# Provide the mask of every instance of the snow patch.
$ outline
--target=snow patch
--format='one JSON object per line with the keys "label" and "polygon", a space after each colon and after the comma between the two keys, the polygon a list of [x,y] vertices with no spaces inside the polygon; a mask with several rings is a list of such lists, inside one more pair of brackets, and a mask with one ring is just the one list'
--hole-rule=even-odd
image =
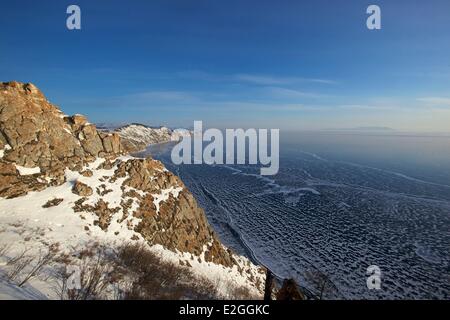
{"label": "snow patch", "polygon": [[8,144],[7,143],[4,147],[4,149],[0,149],[0,159],[4,157],[5,151],[7,151],[11,149],[11,146]]}
{"label": "snow patch", "polygon": [[179,194],[183,189],[182,187],[178,187],[176,188],[172,187],[167,189],[161,190],[161,194],[152,194],[153,198],[154,198],[153,203],[155,204],[156,208],[156,212],[159,213],[160,205],[161,201],[167,201],[169,198],[170,194],[172,194],[174,198],[178,198]]}
{"label": "snow patch", "polygon": [[41,171],[40,167],[27,168],[27,167],[20,166],[16,164],[15,165],[16,169],[18,170],[20,175],[23,176],[37,174],[41,173]]}

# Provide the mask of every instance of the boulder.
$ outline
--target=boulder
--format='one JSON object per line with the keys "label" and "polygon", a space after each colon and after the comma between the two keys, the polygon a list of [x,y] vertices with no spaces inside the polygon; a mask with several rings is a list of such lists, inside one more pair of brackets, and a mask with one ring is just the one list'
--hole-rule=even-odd
{"label": "boulder", "polygon": [[63,202],[64,199],[60,198],[56,198],[49,200],[43,205],[41,206],[44,208],[48,208],[52,207],[57,206],[62,202]]}
{"label": "boulder", "polygon": [[77,195],[84,197],[92,196],[93,192],[92,188],[83,183],[79,181],[76,181],[72,189],[72,192]]}

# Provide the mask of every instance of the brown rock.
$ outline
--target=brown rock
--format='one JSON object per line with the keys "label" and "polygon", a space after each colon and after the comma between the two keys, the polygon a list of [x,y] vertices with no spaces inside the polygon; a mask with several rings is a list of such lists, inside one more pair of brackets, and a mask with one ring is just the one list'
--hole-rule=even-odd
{"label": "brown rock", "polygon": [[64,200],[61,198],[55,198],[53,199],[48,201],[41,207],[46,208],[48,208],[56,206],[57,206]]}
{"label": "brown rock", "polygon": [[282,287],[277,293],[277,300],[303,300],[306,298],[305,297],[300,291],[295,280],[291,279],[285,279]]}
{"label": "brown rock", "polygon": [[119,135],[115,133],[110,133],[108,134],[104,133],[100,133],[100,137],[102,141],[103,145],[103,148],[104,152],[114,154],[119,154],[121,151],[121,144]]}
{"label": "brown rock", "polygon": [[[236,263],[232,253],[223,247],[210,227],[202,210],[197,204],[193,196],[187,190],[179,178],[166,170],[160,161],[150,159],[134,159],[118,163],[114,178],[129,176],[122,184],[146,192],[144,197],[136,197],[139,202],[139,206],[134,216],[142,219],[135,229],[149,242],[153,244],[160,244],[169,249],[192,253],[199,256],[204,250],[204,245],[210,244],[205,253],[205,261],[230,266]],[[158,194],[164,189],[183,187],[183,189],[175,199],[170,193],[169,199],[160,203],[158,213],[152,194]],[[131,196],[132,192],[127,194]]]}
{"label": "brown rock", "polygon": [[85,124],[89,123],[88,122],[86,117],[82,115],[77,114],[70,117],[64,117],[65,122],[73,128],[71,129],[75,132],[78,132],[82,126],[83,127]]}
{"label": "brown rock", "polygon": [[94,125],[87,125],[83,126],[79,135],[79,138],[81,142],[81,144],[85,152],[93,156],[98,156],[99,152],[103,151],[103,148],[102,141]]}
{"label": "brown rock", "polygon": [[72,189],[72,191],[73,193],[83,197],[87,197],[92,195],[93,193],[93,192],[92,188],[85,184],[79,181],[76,181]]}
{"label": "brown rock", "polygon": [[93,172],[90,170],[85,170],[79,173],[85,177],[91,177],[93,176]]}
{"label": "brown rock", "polygon": [[48,185],[44,182],[40,181],[38,175],[22,176],[19,174],[14,164],[10,163],[0,160],[0,197],[8,198],[12,198],[24,195],[31,191],[39,191],[44,189]]}
{"label": "brown rock", "polygon": [[108,203],[103,201],[101,198],[97,203],[93,210],[96,215],[97,215],[99,219],[95,221],[94,220],[94,225],[98,225],[101,229],[106,230],[109,226],[111,219],[114,214],[120,210],[120,207],[114,208],[109,208]]}

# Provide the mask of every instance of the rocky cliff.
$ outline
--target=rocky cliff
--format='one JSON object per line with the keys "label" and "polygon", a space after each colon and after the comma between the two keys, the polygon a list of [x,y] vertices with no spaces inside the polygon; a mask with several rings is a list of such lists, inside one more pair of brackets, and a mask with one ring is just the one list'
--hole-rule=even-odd
{"label": "rocky cliff", "polygon": [[[66,116],[56,107],[47,101],[44,95],[32,84],[24,84],[16,82],[9,82],[0,84],[0,148],[1,152],[0,169],[0,197],[14,197],[22,195],[32,190],[41,190],[51,185],[57,185],[64,182],[64,171],[66,167],[75,170],[80,170],[85,164],[93,161],[98,157],[113,158],[123,153],[119,135],[98,132],[93,124],[88,123],[85,117],[80,115]],[[28,168],[39,168],[39,175],[21,175],[18,166]]]}
{"label": "rocky cliff", "polygon": [[[21,215],[24,221],[45,220],[46,216],[73,221],[71,229],[67,229],[66,234],[79,232],[72,229],[75,224],[86,236],[102,234],[136,241],[140,240],[152,245],[159,245],[169,250],[190,257],[180,263],[187,266],[192,264],[192,260],[219,265],[225,268],[235,268],[250,281],[255,281],[263,271],[252,266],[223,246],[210,227],[201,208],[181,180],[166,169],[161,162],[149,158],[141,159],[125,156],[120,134],[100,132],[81,115],[66,116],[33,85],[16,82],[0,83],[0,198],[0,215],[8,219],[15,219]],[[53,229],[47,235],[52,235]]]}

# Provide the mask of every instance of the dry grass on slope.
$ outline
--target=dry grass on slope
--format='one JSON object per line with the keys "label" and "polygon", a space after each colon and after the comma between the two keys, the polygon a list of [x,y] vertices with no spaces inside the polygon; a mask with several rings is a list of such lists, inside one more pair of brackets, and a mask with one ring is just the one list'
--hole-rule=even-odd
{"label": "dry grass on slope", "polygon": [[[70,254],[57,252],[57,246],[52,246],[47,253],[43,253],[36,257],[25,249],[13,257],[8,257],[5,271],[8,277],[7,281],[17,287],[21,287],[33,280],[37,280],[51,288],[53,298],[64,300],[94,300],[101,299],[136,300],[223,299],[219,292],[219,284],[223,287],[223,283],[214,283],[209,280],[195,275],[189,267],[179,265],[166,261],[141,244],[127,243],[115,249],[96,243],[87,248]],[[227,286],[227,298],[240,300],[247,299],[255,299],[246,287],[237,287],[230,282]],[[77,273],[77,278],[72,277],[75,269]],[[1,248],[2,253],[6,253],[7,248]],[[78,284],[74,286],[74,278]]]}

